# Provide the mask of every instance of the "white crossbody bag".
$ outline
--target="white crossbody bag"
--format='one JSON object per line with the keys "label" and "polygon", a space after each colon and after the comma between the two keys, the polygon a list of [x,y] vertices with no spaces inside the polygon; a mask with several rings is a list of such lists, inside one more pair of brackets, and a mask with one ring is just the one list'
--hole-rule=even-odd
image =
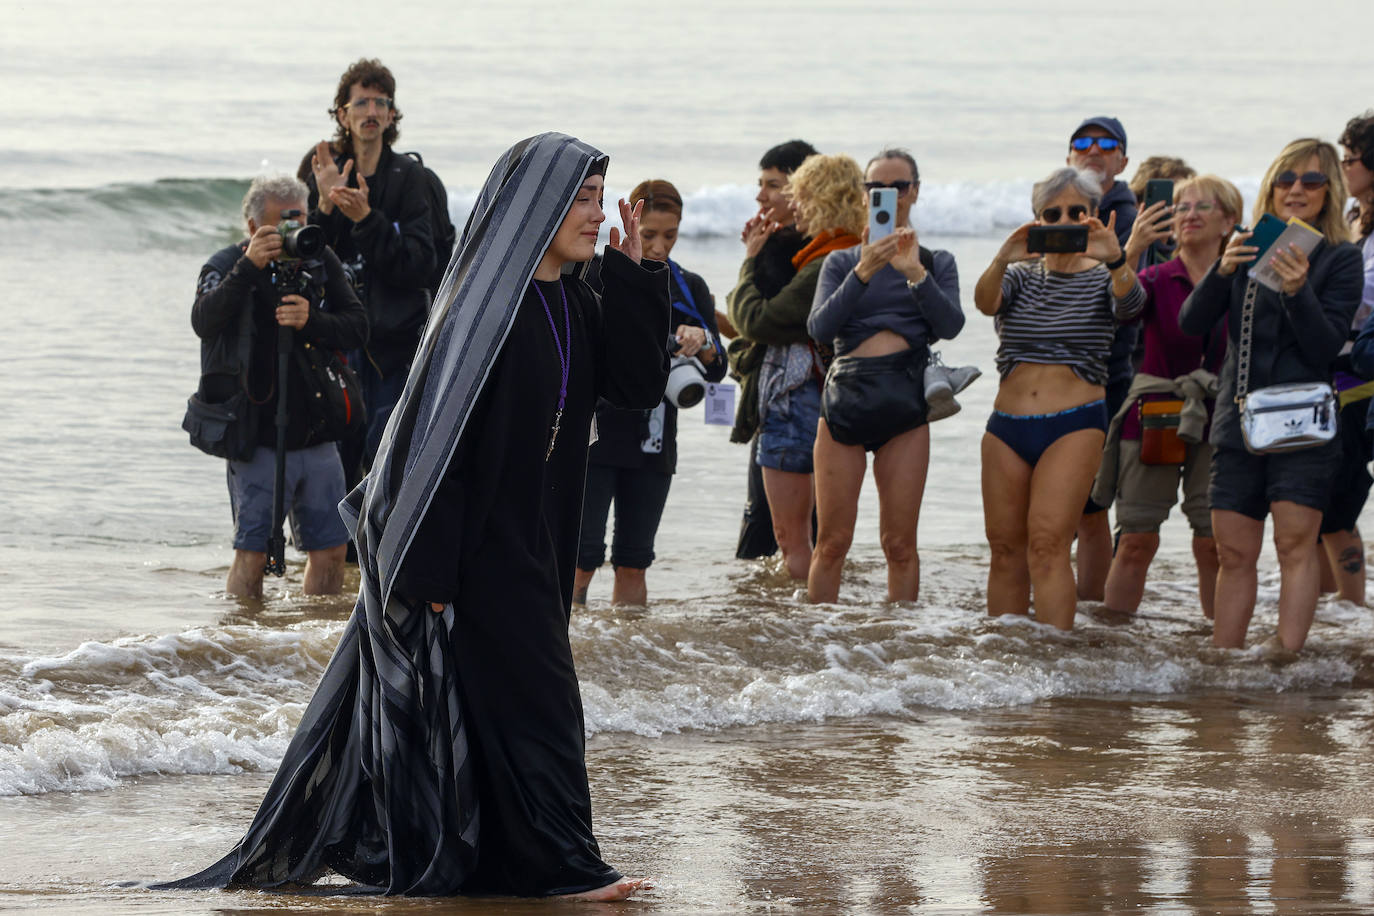
{"label": "white crossbody bag", "polygon": [[1322,445],[1333,440],[1336,435],[1339,410],[1335,388],[1328,382],[1302,382],[1268,386],[1252,392],[1248,390],[1255,302],[1258,285],[1252,278],[1247,284],[1241,319],[1240,338],[1237,356],[1237,383],[1235,401],[1239,411],[1241,431],[1246,448],[1254,454],[1280,453]]}

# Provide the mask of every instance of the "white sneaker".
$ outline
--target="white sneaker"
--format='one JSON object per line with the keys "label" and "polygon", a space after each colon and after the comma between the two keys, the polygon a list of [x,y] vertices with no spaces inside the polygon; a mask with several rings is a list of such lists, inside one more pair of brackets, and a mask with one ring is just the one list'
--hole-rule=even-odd
{"label": "white sneaker", "polygon": [[930,422],[950,416],[957,412],[961,408],[953,398],[954,391],[949,378],[949,370],[937,361],[939,360],[934,358],[924,371],[924,392],[928,410],[927,420]]}
{"label": "white sneaker", "polygon": [[965,366],[946,369],[954,393],[958,394],[967,388],[970,384],[981,376],[981,371],[975,366]]}

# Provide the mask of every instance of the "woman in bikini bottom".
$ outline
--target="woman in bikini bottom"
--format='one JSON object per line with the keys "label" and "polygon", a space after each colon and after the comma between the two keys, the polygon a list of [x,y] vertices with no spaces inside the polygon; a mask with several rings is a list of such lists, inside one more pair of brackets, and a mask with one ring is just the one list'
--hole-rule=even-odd
{"label": "woman in bikini bottom", "polygon": [[994,410],[986,425],[986,431],[1006,444],[1033,469],[1049,446],[1064,436],[1080,430],[1095,429],[1106,433],[1108,422],[1105,399],[1100,399],[1079,406],[1047,414],[1016,415]]}

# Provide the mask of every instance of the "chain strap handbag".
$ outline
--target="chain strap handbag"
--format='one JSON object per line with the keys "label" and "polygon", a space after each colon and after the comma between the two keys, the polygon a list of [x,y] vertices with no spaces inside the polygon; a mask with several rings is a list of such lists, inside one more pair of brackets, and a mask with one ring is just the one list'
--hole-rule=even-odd
{"label": "chain strap handbag", "polygon": [[1235,401],[1239,411],[1242,436],[1247,449],[1254,454],[1269,454],[1298,450],[1328,443],[1336,437],[1338,412],[1336,391],[1329,382],[1307,382],[1272,385],[1249,392],[1249,383],[1254,313],[1258,284],[1253,278],[1247,283],[1242,313],[1237,361],[1237,383]]}

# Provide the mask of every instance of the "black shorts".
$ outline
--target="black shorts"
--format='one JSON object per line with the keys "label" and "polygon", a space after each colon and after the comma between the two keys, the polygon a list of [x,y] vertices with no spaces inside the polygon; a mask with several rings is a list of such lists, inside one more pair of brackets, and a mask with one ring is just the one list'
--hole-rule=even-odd
{"label": "black shorts", "polygon": [[1364,507],[1374,479],[1370,477],[1367,466],[1372,457],[1370,435],[1366,427],[1366,417],[1371,400],[1363,399],[1346,405],[1340,412],[1339,422],[1341,449],[1341,465],[1332,477],[1331,486],[1322,521],[1321,533],[1326,534],[1353,530]]}
{"label": "black shorts", "polygon": [[1265,519],[1273,502],[1288,501],[1320,511],[1324,510],[1328,500],[1330,481],[1339,466],[1341,446],[1338,438],[1322,446],[1284,453],[1256,455],[1243,448],[1217,446],[1213,454],[1208,494],[1211,509],[1234,511],[1260,521]]}

